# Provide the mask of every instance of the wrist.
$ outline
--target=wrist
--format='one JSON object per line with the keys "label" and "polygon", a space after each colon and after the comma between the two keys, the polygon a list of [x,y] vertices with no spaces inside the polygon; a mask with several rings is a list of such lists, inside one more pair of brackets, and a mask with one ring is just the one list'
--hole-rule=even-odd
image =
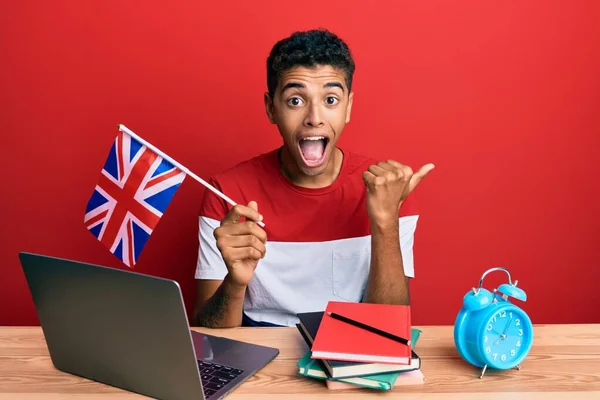
{"label": "wrist", "polygon": [[225,277],[223,282],[224,288],[223,288],[227,293],[230,298],[244,298],[247,285],[238,283],[234,281],[233,277],[228,273]]}
{"label": "wrist", "polygon": [[374,234],[376,232],[379,233],[393,232],[397,233],[399,226],[399,222],[397,214],[392,216],[373,218],[371,220],[371,230]]}

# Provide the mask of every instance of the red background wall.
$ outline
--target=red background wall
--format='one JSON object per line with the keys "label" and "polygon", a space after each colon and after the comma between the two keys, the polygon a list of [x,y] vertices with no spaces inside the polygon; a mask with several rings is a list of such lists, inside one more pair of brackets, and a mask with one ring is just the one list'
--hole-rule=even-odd
{"label": "red background wall", "polygon": [[[0,8],[0,118],[3,188],[0,199],[1,233],[0,325],[38,324],[18,259],[18,251],[30,251],[125,268],[83,228],[84,208],[121,122],[203,177],[280,144],[275,127],[268,124],[261,97],[265,89],[265,59],[275,41],[296,30],[324,26],[340,34],[352,47],[357,63],[353,117],[342,137],[341,145],[377,158],[395,158],[416,167],[432,160],[438,167],[418,189],[421,217],[416,239],[416,277],[412,287],[414,324],[452,324],[463,297],[489,266],[505,266],[530,296],[524,306],[535,323],[600,322],[600,301],[597,241],[600,233],[599,176],[600,120],[600,6],[596,1],[527,2],[434,1],[322,2],[273,2],[267,7],[248,2],[203,2],[190,0],[165,2],[131,1],[78,2],[74,1],[3,2]],[[194,304],[197,212],[203,186],[187,178],[142,254],[137,271],[176,279],[182,284],[188,309]],[[497,272],[484,285],[491,288],[506,278]],[[235,144],[224,145],[226,136]]]}

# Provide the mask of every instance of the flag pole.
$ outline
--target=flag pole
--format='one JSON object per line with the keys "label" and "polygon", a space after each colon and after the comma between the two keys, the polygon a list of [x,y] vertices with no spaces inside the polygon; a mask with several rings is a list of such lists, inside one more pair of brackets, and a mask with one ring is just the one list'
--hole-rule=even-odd
{"label": "flag pole", "polygon": [[[231,199],[204,180],[176,161],[163,152],[158,149],[154,146],[146,141],[122,124],[119,124],[119,130],[120,130],[128,134],[172,164],[176,166],[185,173],[200,183],[227,202],[233,207],[237,204]],[[262,227],[266,226],[262,221],[258,221],[257,224]]]}

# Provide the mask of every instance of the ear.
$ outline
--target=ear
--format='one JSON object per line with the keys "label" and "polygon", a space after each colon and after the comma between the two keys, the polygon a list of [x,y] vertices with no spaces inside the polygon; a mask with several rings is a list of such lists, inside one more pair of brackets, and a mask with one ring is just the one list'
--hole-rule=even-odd
{"label": "ear", "polygon": [[264,98],[265,110],[269,119],[269,120],[272,124],[276,124],[275,112],[272,99],[271,98],[268,92],[264,92]]}
{"label": "ear", "polygon": [[349,94],[349,98],[346,110],[346,123],[350,122],[351,113],[353,101],[353,98],[354,92],[352,92]]}

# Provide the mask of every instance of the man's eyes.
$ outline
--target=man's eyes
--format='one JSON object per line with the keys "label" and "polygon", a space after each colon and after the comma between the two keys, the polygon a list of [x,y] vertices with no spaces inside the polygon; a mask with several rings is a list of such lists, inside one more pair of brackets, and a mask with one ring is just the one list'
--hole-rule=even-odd
{"label": "man's eyes", "polygon": [[298,106],[302,104],[303,102],[303,100],[301,98],[297,97],[292,97],[287,102],[289,105],[294,106]]}
{"label": "man's eyes", "polygon": [[[302,105],[305,102],[299,97],[293,97],[289,99],[288,98],[287,103],[289,105],[295,107]],[[325,102],[328,105],[336,105],[339,101],[338,97],[333,96],[330,96],[326,97]]]}
{"label": "man's eyes", "polygon": [[338,103],[339,101],[336,97],[332,96],[328,96],[326,99],[326,104],[329,105],[334,105]]}

